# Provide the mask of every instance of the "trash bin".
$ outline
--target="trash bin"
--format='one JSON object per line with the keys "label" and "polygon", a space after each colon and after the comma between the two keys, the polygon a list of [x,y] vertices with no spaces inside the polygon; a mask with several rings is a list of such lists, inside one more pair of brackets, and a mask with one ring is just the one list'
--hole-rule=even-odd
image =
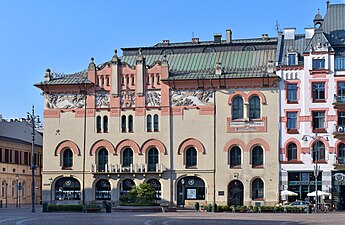
{"label": "trash bin", "polygon": [[48,204],[49,203],[45,202],[43,204],[43,212],[48,212]]}
{"label": "trash bin", "polygon": [[111,208],[111,203],[107,202],[105,205],[106,209],[106,213],[111,213],[112,207]]}
{"label": "trash bin", "polygon": [[1,199],[0,202],[0,208],[2,208],[3,203]]}

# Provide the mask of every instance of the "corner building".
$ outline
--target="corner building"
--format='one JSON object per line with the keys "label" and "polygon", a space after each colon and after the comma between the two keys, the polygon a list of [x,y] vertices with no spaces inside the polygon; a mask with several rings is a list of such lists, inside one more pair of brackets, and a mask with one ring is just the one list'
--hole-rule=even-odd
{"label": "corner building", "polygon": [[45,122],[43,184],[52,179],[52,185],[43,185],[43,201],[52,201],[57,204],[84,203],[107,200],[117,206],[132,186],[147,182],[155,187],[158,200],[177,205],[211,204],[215,202],[220,205],[272,205],[278,202],[279,179],[278,116],[278,77],[275,73],[274,63],[278,40],[263,34],[261,38],[233,40],[231,30],[227,30],[225,41],[220,34],[214,34],[214,40],[201,42],[198,38],[193,38],[191,42],[171,43],[167,40],[150,47],[122,48],[122,57],[117,56],[117,50],[111,60],[97,66],[92,58],[87,70],[73,74],[53,74],[47,69],[44,80],[34,85],[43,91],[44,99],[44,121]]}

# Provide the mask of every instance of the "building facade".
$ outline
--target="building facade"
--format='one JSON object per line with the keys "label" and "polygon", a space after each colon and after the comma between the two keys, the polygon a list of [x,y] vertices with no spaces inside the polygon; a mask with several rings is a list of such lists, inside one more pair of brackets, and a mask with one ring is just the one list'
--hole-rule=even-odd
{"label": "building facade", "polygon": [[226,40],[219,34],[214,34],[214,40],[201,42],[198,38],[193,38],[191,42],[171,43],[167,40],[150,47],[122,48],[123,56],[118,58],[116,50],[111,60],[97,66],[92,58],[87,70],[69,75],[56,75],[47,70],[43,81],[34,85],[43,91],[44,99],[44,162],[48,162],[43,169],[43,201],[52,201],[56,204],[83,203],[107,200],[112,201],[114,205],[121,204],[122,197],[134,186],[146,182],[151,184],[156,190],[158,200],[177,205],[208,204],[216,203],[222,205],[275,205],[279,199],[279,144],[278,140],[279,126],[279,97],[278,88],[279,78],[275,73],[275,60],[278,40],[263,34],[261,38],[233,40],[231,30],[226,30]]}
{"label": "building facade", "polygon": [[[7,120],[0,118],[0,186],[1,184],[0,193],[0,199],[2,202],[4,208],[9,204],[19,206],[22,204],[30,204],[32,200],[31,189],[32,174],[31,169],[32,136],[32,127],[28,121],[20,119],[15,119]],[[42,146],[43,138],[41,133],[37,132],[35,134],[35,147],[34,147],[36,167],[35,172],[35,201],[38,205],[41,200],[41,193],[42,187],[41,181],[42,159]]]}
{"label": "building facade", "polygon": [[[277,73],[281,78],[279,86],[281,107],[280,114],[280,136],[281,190],[288,189],[297,193],[296,199],[309,199],[307,194],[317,189],[331,194],[329,201],[339,209],[345,209],[344,200],[345,195],[344,170],[345,163],[344,126],[343,120],[344,116],[343,95],[345,88],[344,40],[343,36],[345,28],[343,20],[345,13],[345,4],[328,4],[325,19],[318,13],[314,19],[314,28],[305,28],[305,34],[295,34],[295,28],[284,29],[284,34],[279,35],[278,51],[281,52],[277,57],[278,66]],[[316,183],[315,168],[318,168],[317,185]]]}

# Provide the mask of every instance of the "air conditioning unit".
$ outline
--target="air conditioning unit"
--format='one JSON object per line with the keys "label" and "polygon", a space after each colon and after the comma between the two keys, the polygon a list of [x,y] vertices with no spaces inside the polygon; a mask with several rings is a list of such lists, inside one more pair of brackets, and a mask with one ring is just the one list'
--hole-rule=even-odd
{"label": "air conditioning unit", "polygon": [[339,133],[343,133],[344,131],[344,127],[340,126],[337,128],[337,132]]}

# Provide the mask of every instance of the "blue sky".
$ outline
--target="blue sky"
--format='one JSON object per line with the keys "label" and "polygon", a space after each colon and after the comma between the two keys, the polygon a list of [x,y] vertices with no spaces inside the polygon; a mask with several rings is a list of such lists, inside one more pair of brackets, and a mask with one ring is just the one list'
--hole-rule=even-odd
{"label": "blue sky", "polygon": [[[43,98],[33,84],[42,81],[46,67],[56,72],[71,73],[80,71],[87,68],[91,57],[95,58],[96,65],[112,58],[114,48],[141,46],[151,46],[167,38],[171,42],[190,41],[193,34],[201,40],[211,40],[214,33],[222,33],[224,38],[226,29],[232,29],[234,39],[260,37],[262,33],[267,33],[271,36],[276,36],[275,25],[278,20],[281,29],[288,27],[296,27],[298,33],[303,33],[305,27],[313,26],[313,19],[319,7],[322,16],[326,10],[326,0],[290,0],[286,1],[274,0],[231,0],[205,1],[172,0],[168,1],[158,0],[147,1],[139,0],[124,1],[108,0],[91,1],[83,0],[68,0],[50,1],[38,0],[26,1],[13,0],[0,2],[0,74],[1,78],[0,99],[0,113],[5,118],[26,117],[26,112],[30,111],[33,103],[36,108],[36,112],[42,116],[43,112]],[[343,0],[331,0],[331,3],[343,3]]]}

